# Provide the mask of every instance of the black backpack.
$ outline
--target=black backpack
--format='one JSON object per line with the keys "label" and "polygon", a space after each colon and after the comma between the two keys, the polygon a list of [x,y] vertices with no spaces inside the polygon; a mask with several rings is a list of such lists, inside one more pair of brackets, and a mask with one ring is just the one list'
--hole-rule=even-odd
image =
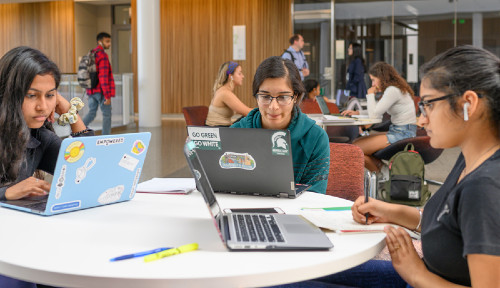
{"label": "black backpack", "polygon": [[81,87],[87,89],[91,89],[96,87],[98,83],[98,77],[96,68],[95,57],[96,52],[90,50],[87,54],[82,57],[78,67],[77,78],[79,83]]}
{"label": "black backpack", "polygon": [[288,54],[291,56],[292,63],[293,61],[295,64],[295,58],[293,54],[294,53],[292,53],[289,51],[285,49],[283,54],[281,56],[283,59],[283,55]]}
{"label": "black backpack", "polygon": [[427,184],[424,178],[425,173],[424,168],[425,164],[420,154],[416,151],[414,151],[414,145],[410,143],[405,146],[405,151],[401,151],[392,156],[389,162],[389,180],[384,183],[384,186],[380,192],[380,198],[385,201],[388,202],[413,206],[423,206],[430,197],[430,192]]}

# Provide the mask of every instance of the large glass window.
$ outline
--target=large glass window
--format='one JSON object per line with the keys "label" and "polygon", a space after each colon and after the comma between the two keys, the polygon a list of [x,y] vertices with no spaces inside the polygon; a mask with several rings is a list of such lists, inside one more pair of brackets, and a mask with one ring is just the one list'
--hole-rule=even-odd
{"label": "large glass window", "polygon": [[[393,65],[417,92],[419,84],[418,71],[419,67],[434,56],[456,45],[469,44],[485,48],[500,57],[500,34],[495,30],[500,24],[500,0],[469,0],[465,1],[447,0],[380,1],[358,0],[334,0],[326,1],[304,0],[294,0],[294,32],[303,34],[306,44],[305,48],[306,56],[312,69],[310,77],[317,79],[326,84],[324,94],[334,99],[335,90],[344,88],[346,84],[346,70],[349,64],[347,49],[350,42],[356,42],[362,45],[364,59],[367,67],[378,61],[384,61]],[[365,77],[368,86],[369,78]]]}

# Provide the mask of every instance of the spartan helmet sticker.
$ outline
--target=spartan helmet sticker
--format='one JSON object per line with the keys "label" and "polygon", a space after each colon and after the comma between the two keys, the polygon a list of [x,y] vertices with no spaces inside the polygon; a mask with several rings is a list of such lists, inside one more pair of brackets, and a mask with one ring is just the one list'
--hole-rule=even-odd
{"label": "spartan helmet sticker", "polygon": [[289,146],[285,138],[287,134],[283,131],[278,131],[272,135],[272,154],[275,155],[289,155]]}

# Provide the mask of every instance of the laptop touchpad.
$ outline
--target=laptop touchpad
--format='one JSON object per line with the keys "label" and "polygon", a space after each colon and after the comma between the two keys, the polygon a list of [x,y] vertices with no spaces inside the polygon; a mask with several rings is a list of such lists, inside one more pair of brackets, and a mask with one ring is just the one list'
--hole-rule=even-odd
{"label": "laptop touchpad", "polygon": [[283,226],[288,233],[311,233],[317,231],[308,225],[298,224],[284,224]]}

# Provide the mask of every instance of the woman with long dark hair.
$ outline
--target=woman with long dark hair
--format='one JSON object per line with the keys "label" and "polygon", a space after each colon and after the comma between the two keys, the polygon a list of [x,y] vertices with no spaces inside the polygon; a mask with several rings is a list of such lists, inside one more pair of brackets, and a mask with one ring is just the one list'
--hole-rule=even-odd
{"label": "woman with long dark hair", "polygon": [[[78,104],[70,103],[57,92],[61,76],[58,67],[42,53],[38,50],[27,47],[17,47],[6,53],[0,60],[0,200],[14,200],[34,196],[45,196],[50,190],[50,183],[33,176],[35,171],[41,170],[52,174],[55,168],[57,157],[62,140],[55,133],[51,124],[54,120],[54,113],[64,116],[62,122],[69,122],[73,136],[80,136],[93,135],[93,131],[88,129],[72,107]],[[20,281],[0,275],[0,287],[36,287],[35,284]]]}
{"label": "woman with long dark hair", "polygon": [[348,49],[349,61],[350,61],[347,72],[347,81],[346,88],[349,92],[350,97],[362,98],[366,97],[367,90],[366,85],[364,80],[365,68],[365,62],[362,56],[362,46],[358,43],[354,42],[349,45]]}

